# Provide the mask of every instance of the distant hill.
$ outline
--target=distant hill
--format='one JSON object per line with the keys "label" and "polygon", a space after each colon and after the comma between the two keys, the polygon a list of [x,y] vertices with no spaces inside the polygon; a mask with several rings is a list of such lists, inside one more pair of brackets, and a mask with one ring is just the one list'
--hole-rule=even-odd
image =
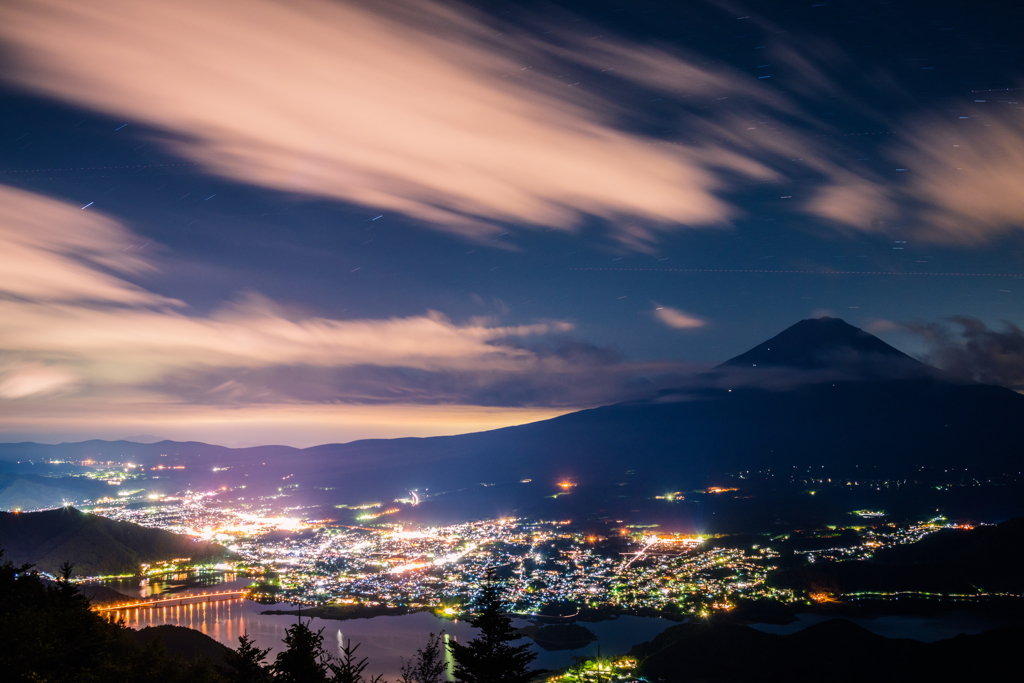
{"label": "distant hill", "polygon": [[138,434],[123,438],[124,441],[129,441],[139,443],[155,443],[166,440],[164,438],[148,434]]}
{"label": "distant hill", "polygon": [[905,639],[887,639],[845,620],[833,619],[785,636],[765,633],[748,627],[728,624],[682,624],[668,628],[652,641],[634,647],[630,654],[640,659],[637,674],[649,680],[752,681],[940,681],[1007,680],[1017,668],[1016,645],[1024,634],[1024,627],[1005,628],[928,643]]}
{"label": "distant hill", "polygon": [[131,596],[103,585],[99,584],[85,584],[79,586],[79,592],[90,600],[91,604],[99,606],[110,604],[117,604],[122,603],[136,599],[137,596]]}
{"label": "distant hill", "polygon": [[131,573],[139,570],[140,564],[187,557],[197,561],[218,560],[228,556],[229,552],[218,544],[193,540],[188,537],[161,530],[148,528],[127,522],[114,521],[68,507],[32,513],[0,513],[0,545],[4,550],[4,558],[17,564],[33,563],[42,571],[54,573],[64,561],[72,561],[77,576],[93,576]]}
{"label": "distant hill", "polygon": [[61,506],[67,501],[76,501],[84,499],[96,499],[116,493],[117,489],[104,483],[80,477],[45,477],[29,474],[0,473],[0,510],[36,510]]}
{"label": "distant hill", "polygon": [[260,484],[277,489],[284,477],[300,490],[331,489],[332,502],[357,503],[398,498],[417,488],[428,503],[441,492],[451,501],[476,489],[479,507],[473,513],[498,515],[546,504],[557,482],[567,478],[578,484],[568,500],[581,500],[587,491],[629,484],[608,495],[642,500],[665,491],[687,491],[722,482],[722,474],[814,468],[824,474],[872,471],[875,476],[911,476],[923,466],[933,469],[970,466],[972,474],[1019,472],[1024,456],[1018,425],[1024,424],[1024,397],[1006,388],[960,381],[913,359],[866,332],[833,317],[801,321],[772,339],[679,387],[645,400],[580,411],[542,422],[478,433],[444,437],[366,440],[301,449],[278,446],[232,449],[193,442],[136,443],[92,441],[73,444],[0,444],[0,459],[127,459],[146,467],[162,464],[186,467],[181,473],[161,474],[161,481],[216,488],[246,483],[251,491]]}

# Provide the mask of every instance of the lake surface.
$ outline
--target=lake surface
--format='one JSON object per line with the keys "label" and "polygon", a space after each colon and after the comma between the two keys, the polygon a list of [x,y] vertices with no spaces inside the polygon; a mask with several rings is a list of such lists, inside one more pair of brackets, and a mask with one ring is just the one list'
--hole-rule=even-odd
{"label": "lake surface", "polygon": [[[842,617],[876,634],[889,638],[908,638],[926,642],[931,642],[954,637],[961,634],[974,634],[1007,625],[1001,621],[983,613],[966,611],[955,611],[932,616],[888,615],[866,618]],[[753,628],[769,633],[784,635],[797,632],[815,624],[835,618],[831,616],[809,614],[799,614],[796,622],[784,625],[768,624],[753,624]]]}
{"label": "lake surface", "polygon": [[[424,645],[428,634],[442,631],[461,642],[472,639],[478,632],[463,620],[452,620],[422,612],[412,614],[340,621],[313,618],[311,628],[323,629],[325,644],[332,654],[339,655],[342,639],[360,644],[358,655],[369,658],[368,674],[382,673],[387,681],[398,679],[402,657],[408,658]],[[260,612],[269,609],[293,609],[297,607],[283,604],[269,606],[242,599],[220,602],[128,611],[122,613],[128,626],[138,629],[161,624],[172,624],[196,629],[233,648],[237,647],[239,635],[246,632],[262,647],[271,647],[271,659],[282,649],[285,630],[297,621],[294,615],[265,615]],[[599,645],[602,656],[627,653],[633,645],[650,640],[675,622],[662,619],[628,616],[622,616],[613,620],[583,624],[598,636],[598,640],[576,651],[544,651],[531,641],[523,639],[538,656],[534,663],[537,668],[552,669],[570,666],[573,662],[572,655],[597,655]],[[528,622],[516,619],[513,623],[518,627],[525,626]]]}
{"label": "lake surface", "polygon": [[[476,630],[463,620],[442,618],[430,613],[416,613],[402,616],[386,616],[341,621],[313,619],[312,628],[324,629],[325,645],[332,654],[339,655],[342,638],[360,644],[358,655],[369,658],[368,673],[384,674],[385,680],[393,681],[398,678],[402,657],[408,658],[424,645],[428,634],[443,632],[463,643],[476,635]],[[271,659],[282,649],[285,630],[297,620],[294,615],[263,615],[264,610],[298,608],[284,603],[268,606],[240,598],[228,601],[126,611],[122,613],[128,626],[135,628],[164,624],[172,624],[196,629],[233,648],[237,647],[239,636],[247,631],[261,648],[271,647]],[[538,668],[553,669],[571,666],[573,655],[596,656],[599,647],[602,655],[625,654],[635,645],[652,639],[675,622],[649,617],[621,616],[616,619],[595,623],[580,623],[598,635],[598,640],[576,651],[545,651],[530,640],[523,639],[538,656],[533,665]],[[891,638],[911,638],[927,642],[978,632],[1005,625],[984,614],[965,611],[926,617],[898,615],[848,619],[876,634]],[[109,586],[134,597],[185,595],[216,589],[227,590],[244,588],[253,582],[253,578],[216,572],[202,575],[186,573],[154,577],[140,582],[136,579],[106,582]],[[796,622],[784,625],[756,624],[752,627],[769,633],[790,634],[826,620],[831,617],[802,613]],[[526,620],[513,620],[517,627],[527,626]]]}

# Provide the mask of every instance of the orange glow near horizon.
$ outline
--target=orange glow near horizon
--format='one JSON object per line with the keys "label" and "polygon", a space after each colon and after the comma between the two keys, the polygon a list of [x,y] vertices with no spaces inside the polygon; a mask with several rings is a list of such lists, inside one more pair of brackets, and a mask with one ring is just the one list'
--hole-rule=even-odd
{"label": "orange glow near horizon", "polygon": [[[240,442],[285,445],[302,448],[329,443],[343,443],[362,439],[440,436],[477,432],[540,421],[571,412],[575,408],[498,408],[460,405],[331,405],[281,404],[224,407],[194,406],[156,401],[127,404],[114,400],[118,415],[110,415],[108,408],[76,401],[48,402],[46,414],[37,413],[38,406],[26,403],[5,405],[5,414],[0,417],[0,432],[36,432],[54,434],[58,440],[73,441],[95,438],[116,439],[126,433],[149,432],[177,441],[194,440],[230,446]],[[102,419],[103,429],[95,427]]]}

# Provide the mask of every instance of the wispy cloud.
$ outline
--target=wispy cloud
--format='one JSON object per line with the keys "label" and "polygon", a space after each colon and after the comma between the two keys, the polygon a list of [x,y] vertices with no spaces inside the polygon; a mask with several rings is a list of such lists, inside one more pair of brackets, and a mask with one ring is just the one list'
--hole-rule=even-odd
{"label": "wispy cloud", "polygon": [[537,354],[507,340],[568,332],[573,326],[560,320],[505,327],[483,318],[457,325],[438,312],[401,318],[344,320],[294,315],[255,293],[210,315],[189,315],[185,303],[156,294],[124,278],[155,267],[130,245],[146,243],[107,216],[83,211],[58,201],[7,188],[0,190],[0,361],[0,395],[12,398],[39,393],[76,380],[96,384],[135,384],[158,379],[171,372],[207,368],[255,368],[283,365],[334,367],[371,365],[435,371],[442,370],[518,372],[538,360]]}
{"label": "wispy cloud", "polygon": [[1024,223],[1024,128],[1017,109],[1005,106],[984,111],[974,105],[963,104],[960,110],[969,116],[944,118],[928,115],[914,117],[900,125],[901,133],[887,154],[893,175],[902,174],[900,178],[883,178],[868,172],[832,174],[829,180],[806,205],[810,213],[856,231],[882,231],[897,223],[903,226],[903,233],[928,242],[965,244],[985,242],[1019,229]]}
{"label": "wispy cloud", "polygon": [[585,215],[667,224],[710,225],[726,222],[736,211],[715,195],[722,182],[713,169],[720,167],[764,179],[772,173],[763,164],[714,146],[651,145],[652,139],[623,131],[610,123],[619,107],[543,69],[557,58],[621,67],[627,80],[663,87],[715,90],[736,85],[735,73],[698,68],[666,54],[609,41],[601,53],[588,54],[537,40],[534,35],[496,22],[471,7],[430,2],[392,2],[357,5],[316,0],[204,2],[200,0],[94,0],[85,4],[69,0],[14,1],[0,6],[0,39],[12,57],[7,77],[15,83],[166,131],[163,144],[220,174],[269,187],[320,195],[402,212],[445,229],[478,236],[498,221],[571,228]]}
{"label": "wispy cloud", "polygon": [[[818,188],[792,206],[843,230],[881,231],[897,221],[931,241],[979,242],[1017,228],[1024,214],[1021,153],[1024,131],[1011,110],[996,115],[963,102],[963,116],[880,113],[873,101],[909,101],[895,78],[811,36],[786,33],[745,9],[766,36],[778,78],[770,82],[682,49],[644,44],[583,23],[536,18],[524,11],[515,25],[465,5],[428,0],[351,4],[313,0],[223,0],[217,3],[198,0],[10,0],[0,5],[0,33],[8,82],[141,124],[165,147],[231,179],[399,212],[441,229],[483,239],[505,223],[573,229],[591,215],[605,219],[623,244],[649,251],[664,231],[689,226],[723,226],[744,213],[727,195],[745,186],[817,176]],[[905,175],[850,163],[852,150],[825,136],[840,133],[816,114],[825,103],[838,103],[872,125],[899,132],[886,158]],[[654,137],[636,132],[646,112],[626,104],[655,98],[672,104],[677,132]]]}
{"label": "wispy cloud", "polygon": [[[679,362],[631,362],[597,347],[564,339],[555,349],[532,348],[532,356],[521,361],[515,369],[485,368],[476,369],[440,368],[429,370],[399,366],[370,365],[318,367],[303,365],[280,365],[258,368],[208,368],[170,373],[160,381],[142,385],[149,392],[197,405],[252,405],[274,403],[342,403],[356,405],[408,404],[564,408],[583,408],[648,397],[659,390],[680,385],[690,368]],[[582,357],[578,352],[579,346],[588,349]]]}
{"label": "wispy cloud", "polygon": [[440,314],[386,319],[339,320],[320,318],[289,319],[261,299],[253,299],[210,316],[190,316],[166,310],[86,307],[63,304],[31,304],[0,300],[0,316],[4,321],[0,334],[4,347],[32,355],[79,359],[98,373],[135,380],[149,379],[168,369],[206,366],[257,367],[278,364],[302,363],[315,366],[337,366],[365,364],[433,369],[512,368],[532,355],[525,351],[492,343],[499,339],[566,331],[572,327],[563,321],[511,327],[453,323]]}
{"label": "wispy cloud", "polygon": [[75,383],[77,379],[76,375],[64,369],[42,365],[25,365],[16,363],[3,368],[5,372],[0,380],[0,398],[11,399],[19,399],[42,396],[58,392],[67,388]]}
{"label": "wispy cloud", "polygon": [[160,296],[128,282],[116,274],[136,274],[154,269],[139,250],[147,244],[115,221],[101,214],[0,185],[0,295],[17,300],[65,302],[100,302],[131,305],[181,305],[180,301]]}
{"label": "wispy cloud", "polygon": [[690,329],[702,327],[706,325],[706,321],[674,308],[662,306],[658,306],[654,311],[655,317],[664,324],[674,329]]}
{"label": "wispy cloud", "polygon": [[917,231],[932,240],[957,243],[986,241],[1024,226],[1024,123],[1019,108],[1006,103],[992,102],[993,107],[984,111],[977,105],[963,107],[959,113],[971,116],[944,119],[926,118],[910,128],[905,145],[894,155],[909,171],[906,195],[921,208]]}
{"label": "wispy cloud", "polygon": [[558,320],[507,326],[487,317],[456,323],[436,311],[408,317],[341,320],[295,313],[258,294],[249,294],[211,314],[194,314],[185,303],[164,297],[129,281],[131,276],[156,270],[154,263],[126,245],[147,243],[113,220],[58,201],[8,189],[0,193],[0,254],[15,254],[38,269],[26,272],[0,258],[4,276],[0,285],[0,394],[6,405],[28,401],[43,411],[98,401],[119,412],[155,404],[231,406],[244,411],[259,405],[316,404],[469,405],[553,410],[594,405],[638,397],[671,384],[684,371],[677,363],[628,363],[618,352],[567,338],[574,325]]}
{"label": "wispy cloud", "polygon": [[[802,123],[776,138],[779,144],[786,146],[810,168],[821,174],[823,181],[799,209],[846,231],[885,233],[897,228],[900,234],[928,243],[981,244],[1021,229],[1024,220],[1024,128],[1016,88],[975,97],[966,92],[935,105],[934,100],[916,103],[910,91],[901,85],[902,75],[844,52],[823,36],[787,30],[739,3],[724,2],[733,13],[746,15],[766,33],[773,65],[787,76],[781,100],[774,100],[774,110]],[[826,125],[812,111],[824,103],[852,112],[892,138],[885,148],[877,149],[871,165],[850,163],[858,154],[841,143],[841,138],[874,131],[839,130]],[[834,144],[826,146],[799,133],[800,128],[830,137]],[[880,103],[897,104],[898,114]],[[782,146],[773,149],[781,155]]]}

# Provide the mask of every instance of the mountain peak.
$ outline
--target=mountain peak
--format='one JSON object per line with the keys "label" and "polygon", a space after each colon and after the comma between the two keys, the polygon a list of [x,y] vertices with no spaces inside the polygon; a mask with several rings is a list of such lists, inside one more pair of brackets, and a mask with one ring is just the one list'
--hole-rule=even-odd
{"label": "mountain peak", "polygon": [[830,367],[875,365],[896,366],[906,370],[911,368],[921,370],[925,366],[877,337],[838,318],[821,317],[814,319],[805,319],[793,325],[774,337],[748,351],[725,362],[720,367],[786,367],[804,369],[816,369]]}

